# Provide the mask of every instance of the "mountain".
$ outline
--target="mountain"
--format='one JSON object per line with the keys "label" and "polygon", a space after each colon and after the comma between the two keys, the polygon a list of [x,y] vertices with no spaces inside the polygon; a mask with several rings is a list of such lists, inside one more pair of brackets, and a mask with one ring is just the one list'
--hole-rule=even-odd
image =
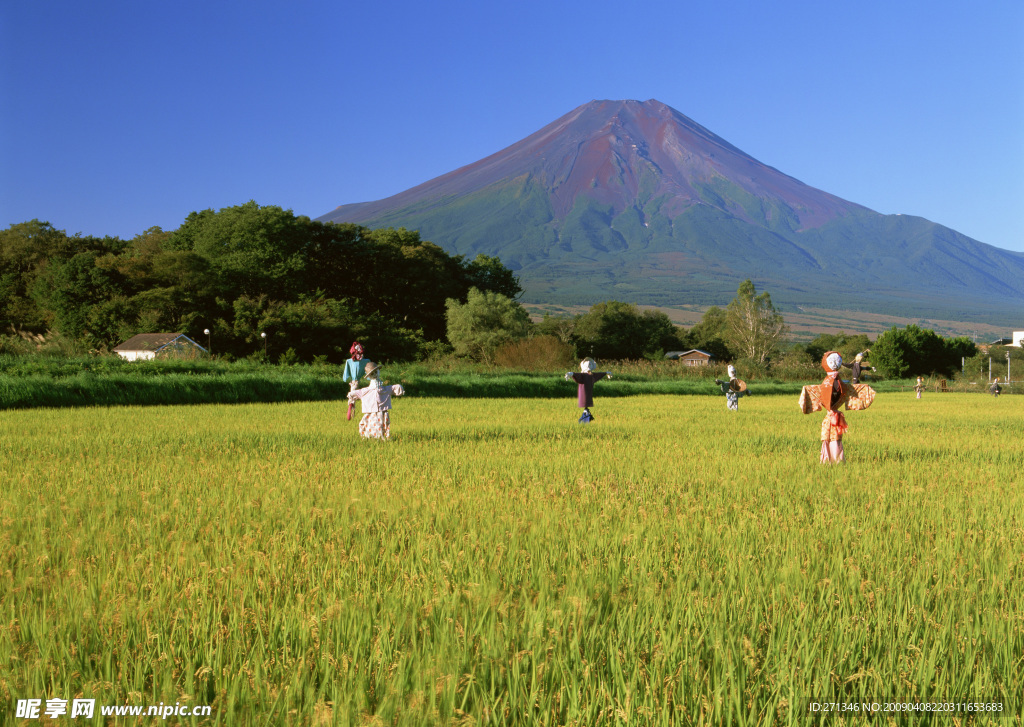
{"label": "mountain", "polygon": [[907,315],[954,316],[962,320],[1018,320],[1024,313],[1024,254],[994,248],[924,219],[906,215],[884,215],[809,186],[757,160],[664,103],[603,100],[582,105],[528,137],[488,157],[383,200],[344,205],[317,219],[376,227],[406,227],[454,253],[496,255],[522,278],[526,301],[583,304],[612,299],[656,305],[728,303],[742,280],[750,278],[784,307],[805,305]]}

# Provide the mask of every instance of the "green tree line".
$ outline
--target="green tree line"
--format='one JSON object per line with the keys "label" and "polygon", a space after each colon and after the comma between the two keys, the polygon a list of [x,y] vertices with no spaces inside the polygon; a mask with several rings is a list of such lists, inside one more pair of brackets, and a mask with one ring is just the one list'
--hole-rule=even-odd
{"label": "green tree line", "polygon": [[636,305],[619,301],[606,301],[592,305],[588,311],[574,316],[546,316],[534,325],[526,312],[517,302],[501,294],[471,291],[466,302],[448,300],[448,337],[456,354],[479,361],[517,364],[526,362],[528,355],[518,355],[521,348],[517,343],[525,339],[543,338],[553,342],[546,345],[536,342],[531,346],[535,355],[542,350],[559,361],[585,356],[606,360],[662,359],[669,351],[704,350],[719,361],[743,360],[763,369],[782,351],[787,328],[780,313],[775,309],[767,292],[758,295],[753,283],[748,280],[739,286],[736,297],[726,309],[711,307],[699,323],[688,330],[674,324],[664,311],[640,310]]}
{"label": "green tree line", "polygon": [[711,354],[718,362],[736,361],[748,375],[794,370],[816,364],[827,350],[838,350],[849,363],[860,353],[865,353],[879,375],[897,379],[912,375],[954,375],[964,359],[977,355],[976,345],[966,337],[946,338],[914,325],[883,332],[873,344],[865,334],[821,334],[808,344],[792,345],[786,339],[789,329],[767,292],[758,293],[749,279],[739,286],[736,297],[725,309],[710,307],[699,322],[688,330],[673,324],[666,314],[617,301],[598,302],[586,312],[573,316],[544,316],[540,323],[532,324],[525,310],[515,301],[499,293],[471,291],[466,302],[448,300],[448,337],[457,355],[478,361],[530,368],[532,362],[544,367],[569,364],[574,357],[591,356],[603,360],[661,359],[667,351],[699,349]]}
{"label": "green tree line", "polygon": [[140,332],[182,332],[226,358],[259,357],[266,348],[273,360],[341,362],[348,357],[348,343],[359,339],[377,359],[409,361],[435,353],[518,366],[543,357],[545,365],[567,364],[584,355],[606,360],[660,358],[672,350],[702,349],[721,361],[741,361],[750,372],[764,372],[790,360],[817,361],[825,350],[838,349],[848,358],[872,346],[871,362],[889,377],[955,372],[963,359],[976,355],[975,345],[966,338],[946,339],[915,326],[884,332],[873,345],[866,336],[824,335],[804,346],[791,346],[784,340],[789,331],[767,292],[758,293],[750,280],[744,281],[727,308],[711,307],[689,331],[673,324],[666,314],[618,301],[604,301],[577,316],[547,317],[535,324],[516,299],[522,291],[516,276],[495,257],[450,255],[412,230],[390,228],[373,230],[351,224],[320,223],[278,207],[249,204],[191,213],[174,232],[154,227],[129,240],[68,234],[36,219],[0,230],[0,332],[57,335],[102,353]]}
{"label": "green tree line", "polygon": [[282,208],[249,203],[239,206],[191,213],[176,231],[154,227],[130,240],[67,234],[37,219],[0,230],[0,330],[32,334],[55,333],[96,350],[108,350],[137,333],[182,332],[221,355],[240,357],[263,352],[261,333],[267,333],[267,348],[299,360],[344,361],[350,341],[360,339],[376,357],[413,360],[429,342],[445,339],[447,299],[466,300],[471,288],[515,297],[522,291],[516,278],[497,258],[480,255],[471,261],[448,253],[405,228],[372,230],[353,224],[320,223]]}

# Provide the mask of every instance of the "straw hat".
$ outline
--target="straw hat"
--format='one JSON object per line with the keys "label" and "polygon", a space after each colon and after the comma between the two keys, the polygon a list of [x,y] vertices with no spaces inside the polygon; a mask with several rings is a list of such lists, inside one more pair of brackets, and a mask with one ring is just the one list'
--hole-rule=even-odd
{"label": "straw hat", "polygon": [[747,390],[747,385],[744,381],[737,378],[730,379],[730,388],[735,392],[743,392]]}
{"label": "straw hat", "polygon": [[366,364],[364,371],[364,377],[369,378],[371,374],[377,372],[379,368],[377,364],[369,360]]}

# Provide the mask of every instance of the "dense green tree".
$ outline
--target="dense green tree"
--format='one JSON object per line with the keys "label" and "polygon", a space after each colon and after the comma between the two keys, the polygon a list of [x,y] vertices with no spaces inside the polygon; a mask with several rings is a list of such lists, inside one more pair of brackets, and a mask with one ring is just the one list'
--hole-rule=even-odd
{"label": "dense green tree", "polygon": [[52,313],[31,294],[36,285],[36,280],[45,269],[51,259],[60,259],[67,255],[70,246],[66,233],[53,228],[50,223],[37,220],[11,225],[8,229],[0,231],[0,330],[10,328],[42,333],[46,331],[53,319]]}
{"label": "dense green tree", "polygon": [[320,224],[276,206],[261,206],[251,201],[243,205],[225,208],[216,213],[211,210],[191,213],[170,240],[170,248],[195,252],[208,261],[217,277],[225,281],[235,293],[250,296],[267,295],[276,300],[294,299],[308,288],[305,276],[310,260],[307,248],[312,236],[311,229]]}
{"label": "dense green tree", "polygon": [[826,351],[838,351],[846,362],[851,362],[857,354],[868,350],[872,346],[869,337],[864,334],[852,335],[841,331],[835,334],[820,334],[810,342],[800,347],[812,361],[820,361]]}
{"label": "dense green tree", "polygon": [[406,229],[370,230],[353,224],[321,224],[278,207],[249,204],[192,213],[173,233],[154,227],[126,242],[115,238],[71,237],[38,219],[0,231],[0,326],[37,334],[52,330],[95,348],[110,348],[136,332],[181,331],[198,340],[216,341],[217,353],[244,357],[263,347],[262,331],[268,334],[267,346],[304,360],[325,356],[338,362],[347,358],[350,340],[374,341],[376,357],[414,357],[422,343],[446,337],[446,300],[465,302],[471,287],[514,296],[522,292],[514,275],[495,258],[480,256],[468,263]]}
{"label": "dense green tree", "polygon": [[612,360],[639,359],[647,355],[655,356],[683,345],[679,331],[666,314],[659,311],[640,311],[635,305],[616,301],[608,301],[593,305],[586,314],[579,317],[572,334],[578,355]]}
{"label": "dense green tree", "polygon": [[[97,265],[98,253],[92,250],[79,253],[66,260],[51,260],[45,271],[36,279],[32,292],[38,303],[52,313],[54,328],[61,334],[74,338],[86,339],[92,345],[111,345],[111,341],[104,333],[90,325],[93,307],[116,297],[120,292],[117,275]],[[110,332],[109,326],[105,325],[103,331]]]}
{"label": "dense green tree", "polygon": [[447,329],[446,304],[449,299],[466,301],[469,288],[466,284],[462,258],[451,256],[435,244],[421,240],[418,233],[401,228],[397,229],[386,228],[365,232],[366,238],[373,243],[373,253],[367,265],[359,270],[359,300],[364,310],[399,320],[407,327],[422,329],[426,338],[432,340],[444,337]]}
{"label": "dense green tree", "polygon": [[453,298],[447,301],[447,336],[456,354],[478,361],[490,362],[496,350],[502,346],[526,337],[532,332],[533,326],[526,311],[519,303],[500,293],[484,292],[471,288],[464,304]]}
{"label": "dense green tree", "polygon": [[911,324],[902,330],[894,327],[880,335],[872,347],[872,362],[885,376],[893,378],[932,374],[950,376],[961,367],[961,357],[970,357],[976,354],[976,345],[966,337],[946,339],[931,331]]}
{"label": "dense green tree", "polygon": [[727,340],[731,349],[736,356],[761,364],[767,363],[772,355],[777,352],[788,331],[782,315],[775,309],[769,293],[765,292],[758,295],[754,284],[748,279],[739,286],[736,296],[726,309]]}
{"label": "dense green tree", "polygon": [[710,353],[718,361],[731,361],[733,357],[726,341],[728,329],[725,310],[716,306],[711,306],[704,313],[701,321],[687,331],[684,342],[685,347],[697,349]]}
{"label": "dense green tree", "polygon": [[513,299],[518,298],[522,292],[522,288],[517,277],[511,270],[503,265],[499,258],[480,253],[473,261],[463,264],[464,270],[464,279],[463,284],[471,288],[499,293]]}

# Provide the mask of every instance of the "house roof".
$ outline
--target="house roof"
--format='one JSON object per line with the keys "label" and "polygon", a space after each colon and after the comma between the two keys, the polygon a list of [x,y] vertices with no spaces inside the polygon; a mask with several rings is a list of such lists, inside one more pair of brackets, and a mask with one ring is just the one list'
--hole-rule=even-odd
{"label": "house roof", "polygon": [[700,354],[709,358],[713,358],[713,355],[705,351],[697,349],[691,349],[686,351],[670,351],[665,354],[665,358],[681,358],[689,354],[696,353]]}
{"label": "house roof", "polygon": [[203,347],[183,334],[177,333],[149,333],[145,334],[137,334],[123,343],[115,347],[113,351],[149,351],[156,352],[181,339],[205,351]]}

